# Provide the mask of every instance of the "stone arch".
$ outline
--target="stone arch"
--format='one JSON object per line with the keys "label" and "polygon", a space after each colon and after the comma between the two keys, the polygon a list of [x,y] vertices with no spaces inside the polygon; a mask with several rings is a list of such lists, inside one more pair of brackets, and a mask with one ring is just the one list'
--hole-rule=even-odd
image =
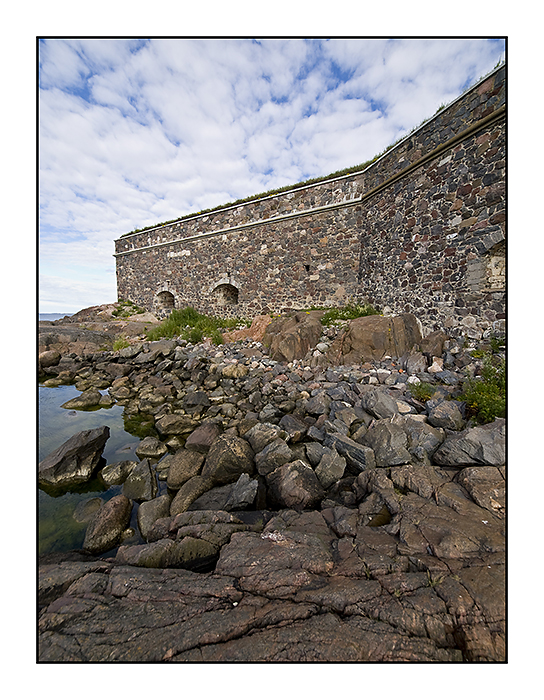
{"label": "stone arch", "polygon": [[234,305],[238,304],[239,298],[239,291],[237,287],[229,283],[222,283],[215,286],[212,292],[215,301],[223,305]]}
{"label": "stone arch", "polygon": [[155,304],[160,312],[168,312],[175,308],[175,298],[173,294],[168,290],[163,289],[156,294],[155,300]]}

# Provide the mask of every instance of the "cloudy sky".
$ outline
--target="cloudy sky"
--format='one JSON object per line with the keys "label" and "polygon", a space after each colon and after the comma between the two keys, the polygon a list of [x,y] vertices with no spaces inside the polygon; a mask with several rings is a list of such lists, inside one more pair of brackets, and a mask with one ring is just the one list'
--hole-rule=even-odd
{"label": "cloudy sky", "polygon": [[452,100],[504,58],[504,41],[484,39],[331,39],[252,40],[248,39],[50,39],[39,42],[39,259],[41,312],[74,312],[84,307],[117,300],[113,240],[128,231],[361,163],[375,155]]}

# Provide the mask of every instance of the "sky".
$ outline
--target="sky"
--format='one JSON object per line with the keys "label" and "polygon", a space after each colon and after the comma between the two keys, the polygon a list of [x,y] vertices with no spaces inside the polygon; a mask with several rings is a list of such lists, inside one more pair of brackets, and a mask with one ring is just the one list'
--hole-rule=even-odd
{"label": "sky", "polygon": [[69,312],[117,300],[113,240],[130,231],[362,163],[380,152],[460,94],[504,59],[505,41],[498,39],[128,39],[41,39],[38,50],[39,312]]}

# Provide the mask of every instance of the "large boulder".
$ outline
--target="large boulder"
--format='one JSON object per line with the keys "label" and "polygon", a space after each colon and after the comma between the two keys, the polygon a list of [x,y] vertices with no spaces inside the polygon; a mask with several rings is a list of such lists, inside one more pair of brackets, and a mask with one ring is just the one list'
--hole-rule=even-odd
{"label": "large boulder", "polygon": [[283,316],[272,321],[266,328],[262,343],[269,348],[270,358],[282,362],[290,362],[304,357],[310,348],[315,347],[322,333],[321,317],[323,312],[299,312],[287,317]]}
{"label": "large boulder", "polygon": [[242,473],[252,475],[255,470],[253,450],[248,442],[242,438],[233,435],[223,434],[214,442],[207,455],[202,471],[202,477],[216,485],[226,484],[236,482]]}
{"label": "large boulder", "polygon": [[369,361],[380,360],[385,356],[389,356],[399,358],[421,343],[422,338],[419,324],[414,314],[404,314],[394,317],[370,316],[358,318],[351,321],[345,330],[335,340],[332,344],[327,355],[332,364],[357,364]]}
{"label": "large boulder", "polygon": [[62,404],[61,408],[73,410],[84,410],[97,407],[102,399],[102,395],[96,387],[92,387],[82,392],[79,396],[78,396]]}
{"label": "large boulder", "polygon": [[381,467],[389,467],[410,462],[411,456],[407,449],[408,441],[407,435],[401,427],[384,419],[375,422],[368,430],[363,439],[364,443],[374,451],[376,466]]}
{"label": "large boulder", "polygon": [[123,494],[128,498],[137,501],[148,501],[154,499],[157,493],[157,483],[155,474],[150,464],[148,459],[143,459],[137,466],[133,468],[123,485]]}
{"label": "large boulder", "polygon": [[446,466],[467,466],[478,465],[501,466],[505,464],[506,452],[506,424],[504,418],[497,418],[492,423],[468,429],[456,435],[450,435],[434,454],[433,460],[436,464]]}
{"label": "large boulder", "polygon": [[225,343],[235,342],[249,338],[257,342],[262,342],[267,327],[270,323],[272,319],[269,315],[259,315],[254,318],[250,328],[241,329],[223,333],[223,339]]}
{"label": "large boulder", "polygon": [[183,448],[172,455],[169,455],[162,460],[161,464],[163,468],[168,464],[167,479],[168,488],[174,491],[178,490],[191,478],[199,474],[205,459],[205,455],[199,452]]}
{"label": "large boulder", "polygon": [[83,545],[83,549],[93,554],[99,554],[109,550],[118,544],[121,539],[122,534],[128,526],[130,520],[132,505],[130,500],[123,495],[117,495],[105,503],[98,511],[93,519],[88,526]]}
{"label": "large boulder", "polygon": [[324,490],[313,469],[300,459],[283,465],[267,475],[266,479],[272,501],[281,507],[297,510],[302,510],[317,507],[325,494]]}
{"label": "large boulder", "polygon": [[87,482],[93,474],[99,462],[106,442],[111,434],[108,425],[90,430],[82,431],[74,435],[40,462],[38,468],[38,481],[40,486],[49,487],[69,488],[73,486]]}

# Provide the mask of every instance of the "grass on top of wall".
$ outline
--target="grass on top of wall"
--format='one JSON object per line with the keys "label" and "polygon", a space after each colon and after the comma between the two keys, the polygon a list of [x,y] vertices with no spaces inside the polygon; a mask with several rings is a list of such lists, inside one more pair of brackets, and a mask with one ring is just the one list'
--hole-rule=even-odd
{"label": "grass on top of wall", "polygon": [[179,337],[194,344],[200,342],[206,337],[210,338],[215,345],[223,344],[221,329],[226,330],[249,326],[249,322],[244,319],[234,318],[225,319],[201,314],[192,307],[187,307],[183,309],[173,309],[168,318],[159,325],[146,332],[147,340],[154,341],[163,338],[170,338]]}

